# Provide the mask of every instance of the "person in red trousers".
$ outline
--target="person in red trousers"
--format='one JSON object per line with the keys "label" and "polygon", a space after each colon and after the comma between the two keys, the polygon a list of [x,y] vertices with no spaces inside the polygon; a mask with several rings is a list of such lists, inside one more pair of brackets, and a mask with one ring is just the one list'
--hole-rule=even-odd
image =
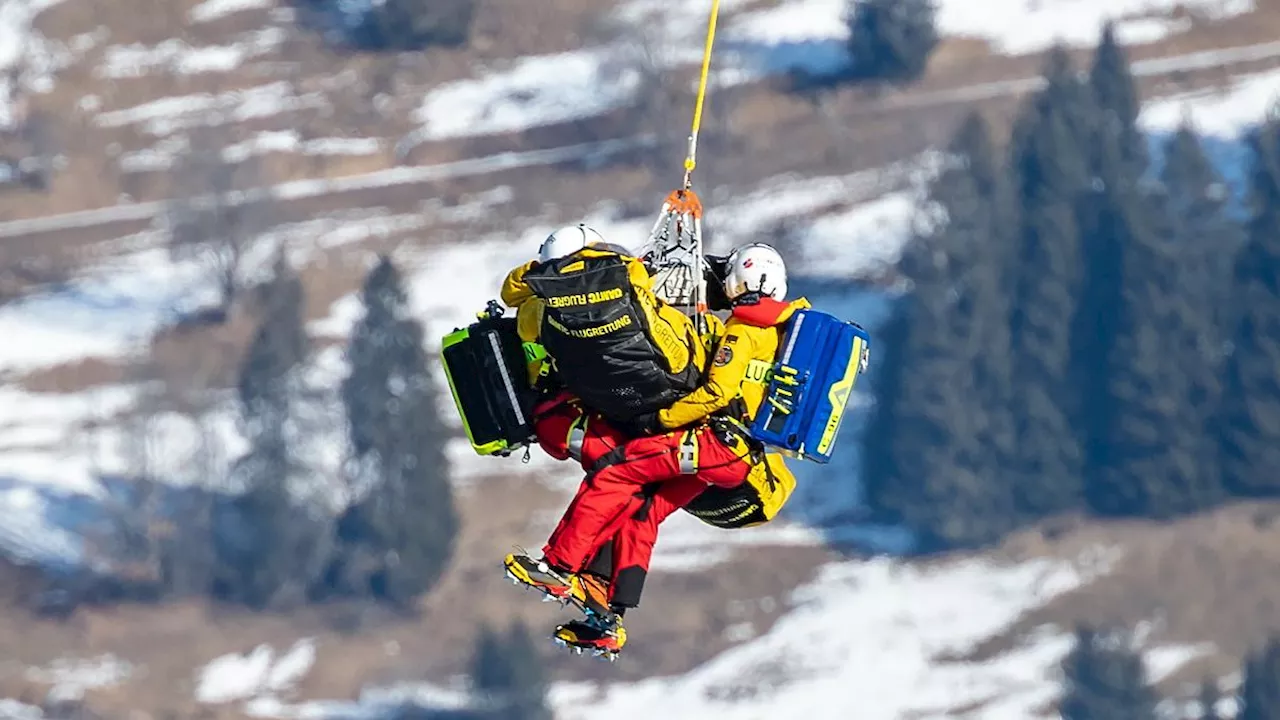
{"label": "person in red trousers", "polygon": [[[644,582],[659,523],[677,509],[691,504],[707,490],[741,494],[743,502],[720,507],[720,521],[746,526],[767,522],[789,495],[795,481],[779,454],[767,452],[746,430],[758,410],[781,343],[783,323],[798,309],[810,307],[805,299],[785,303],[786,275],[782,259],[772,247],[756,243],[739,248],[731,255],[723,288],[734,307],[703,384],[670,406],[636,420],[629,434],[642,435],[610,450],[594,465],[538,559],[522,554],[509,554],[504,563],[513,579],[557,597],[570,597],[581,584],[581,575],[604,542],[614,541],[614,586],[611,593],[616,600],[629,583],[638,589]],[[625,631],[616,612],[603,613],[587,607],[588,622],[577,628],[560,627],[556,637],[577,647],[589,647],[612,656],[626,643]]]}

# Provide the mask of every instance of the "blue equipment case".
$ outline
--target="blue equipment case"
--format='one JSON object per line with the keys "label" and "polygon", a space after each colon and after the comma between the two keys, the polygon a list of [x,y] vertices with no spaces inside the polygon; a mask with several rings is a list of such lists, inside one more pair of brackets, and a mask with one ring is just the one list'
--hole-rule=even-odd
{"label": "blue equipment case", "polygon": [[825,464],[829,462],[848,399],[860,374],[866,369],[869,359],[870,338],[862,327],[821,312],[808,309],[796,311],[790,319],[782,343],[780,356],[774,364],[763,401],[750,428],[753,437],[785,455]]}

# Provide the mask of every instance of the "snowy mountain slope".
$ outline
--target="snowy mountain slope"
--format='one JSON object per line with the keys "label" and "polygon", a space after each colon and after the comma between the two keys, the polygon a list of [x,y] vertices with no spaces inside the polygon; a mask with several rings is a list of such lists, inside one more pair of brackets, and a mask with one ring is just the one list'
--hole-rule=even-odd
{"label": "snowy mountain slope", "polygon": [[[138,402],[138,385],[114,385],[75,394],[31,392],[14,385],[0,389],[5,410],[0,415],[0,481],[0,545],[23,556],[72,560],[79,556],[79,531],[101,515],[93,503],[105,493],[95,477],[129,472],[129,429],[112,421]],[[122,359],[143,350],[152,333],[214,296],[198,264],[171,261],[157,232],[149,231],[117,240],[115,245],[132,250],[88,269],[67,284],[0,307],[0,328],[11,342],[4,368],[13,375],[89,358]],[[820,255],[804,255],[796,264],[797,274],[851,277],[888,258],[902,238],[900,221],[881,228],[887,208],[907,209],[901,199],[880,200],[878,194],[918,180],[919,163],[832,178],[775,178],[756,193],[709,210],[708,225],[722,228],[712,240],[712,250],[722,251],[788,215],[839,208],[815,223],[816,237],[830,239],[841,248],[838,263]],[[554,225],[532,219],[516,234],[499,233],[423,252],[401,251],[414,310],[423,319],[432,348],[450,330],[467,323],[496,293],[507,270],[527,260]],[[342,213],[277,228],[272,236],[290,248],[294,264],[306,264],[319,248],[353,245],[389,232],[413,231],[419,218],[370,212]],[[570,492],[580,478],[573,469],[535,454],[532,462],[477,457],[461,438],[450,446],[460,488],[489,473],[532,477]],[[191,475],[198,431],[193,419],[174,416],[164,423],[166,455],[152,459],[155,472],[174,485],[202,484]],[[615,221],[616,208],[606,203],[586,219],[616,242],[639,246],[647,236],[651,218]],[[311,322],[310,331],[318,338],[344,339],[362,312],[355,292],[334,303],[328,316]],[[216,429],[223,462],[232,462],[245,449],[229,397],[201,420]],[[690,564],[689,557],[720,541],[695,523],[676,522],[673,565]],[[317,386],[334,386],[346,370],[339,347],[317,356],[313,373]],[[327,435],[316,439],[322,466],[337,469],[343,437]],[[485,212],[486,203],[503,203],[511,191],[497,188],[450,213]],[[458,426],[451,398],[440,397],[445,418]],[[803,533],[806,545],[822,541],[820,536]],[[780,202],[762,205],[763,196]],[[752,541],[772,542],[757,534]]]}
{"label": "snowy mountain slope", "polygon": [[[611,685],[565,684],[556,690],[557,709],[571,719],[601,712],[622,717],[698,718],[716,716],[750,720],[788,716],[837,720],[854,714],[860,718],[938,718],[963,716],[993,720],[1022,720],[1040,715],[1059,690],[1056,665],[1070,643],[1060,628],[1045,627],[1027,643],[988,661],[970,663],[946,659],[997,633],[1028,610],[1077,585],[1107,572],[1116,556],[1104,549],[1068,564],[1033,562],[1001,567],[986,560],[951,560],[924,566],[892,559],[832,562],[809,586],[796,590],[788,613],[768,632],[742,644],[682,676]],[[1240,78],[1222,93],[1189,95],[1151,103],[1144,108],[1141,121],[1153,139],[1173,131],[1185,116],[1210,135],[1217,165],[1230,174],[1239,175],[1240,136],[1263,117],[1280,87],[1280,72]],[[1157,681],[1206,650],[1200,647],[1146,647],[1147,670]]]}
{"label": "snowy mountain slope", "polygon": [[[170,263],[151,232],[118,243],[135,250],[89,270],[70,284],[0,308],[0,329],[13,341],[5,357],[6,371],[20,372],[90,356],[117,357],[136,351],[155,329],[201,299],[196,267]],[[902,166],[832,178],[777,178],[725,204],[708,207],[709,250],[720,252],[788,217],[803,216],[792,262],[798,275],[844,278],[893,261],[910,224],[910,212],[932,160],[926,157]],[[97,431],[92,443],[76,442],[82,427],[131,405],[134,389],[121,387],[81,396],[33,393],[6,387],[6,422],[0,424],[0,477],[11,478],[8,535],[26,537],[34,547],[39,514],[32,503],[60,503],[59,495],[33,496],[29,487],[46,487],[75,494],[95,494],[94,472],[117,472],[124,468],[119,433],[108,428]],[[553,224],[531,220],[517,236],[499,234],[403,260],[416,269],[411,280],[415,307],[427,321],[431,341],[462,323],[494,295],[504,272],[525,259]],[[1240,128],[1258,119],[1280,89],[1280,71],[1244,77],[1226,92],[1194,94],[1150,103],[1141,119],[1154,137],[1171,130],[1186,113],[1218,140],[1216,159],[1222,170],[1232,171],[1240,160]],[[413,228],[411,217],[366,215],[357,220],[343,215],[282,228],[278,233],[296,243],[295,261],[305,262],[311,246],[359,242],[388,228]],[[478,458],[461,442],[452,451],[469,476],[494,471],[558,475],[566,489],[577,482],[573,473],[552,464]],[[799,521],[824,524],[846,511],[858,496],[855,482],[836,480],[843,503],[823,504],[819,493],[799,493],[789,514]],[[627,244],[640,244],[648,230],[649,217],[615,221],[616,209],[606,203],[586,218],[613,240]],[[671,566],[693,566],[705,561],[690,558],[710,545],[700,525],[678,522],[673,527]],[[354,294],[335,304],[330,317],[312,324],[318,336],[344,337],[359,313]],[[846,313],[872,327],[884,308],[854,306]],[[219,423],[229,447],[236,447],[234,421],[229,412]],[[342,371],[340,358],[331,358],[329,372],[335,378]],[[856,435],[856,423],[850,423],[841,437]],[[804,483],[816,469],[800,468]],[[52,545],[65,548],[72,535]],[[498,193],[489,200],[500,203],[506,195]]]}
{"label": "snowy mountain slope", "polygon": [[[1040,716],[1059,690],[1057,664],[1071,643],[1066,628],[1045,626],[1021,644],[981,663],[964,661],[965,653],[1011,626],[1020,617],[1065,592],[1103,576],[1114,566],[1119,550],[1099,547],[1069,561],[1034,560],[1008,564],[981,557],[950,559],[923,565],[883,557],[868,561],[843,560],[830,563],[808,584],[786,597],[787,613],[765,632],[748,624],[733,629],[740,644],[687,674],[632,683],[566,683],[556,686],[552,697],[560,717],[573,718],[602,713],[624,717],[704,718],[714,716],[747,719],[801,716],[818,720],[858,717],[887,719],[965,717],[993,720],[1022,720]],[[816,544],[833,542],[841,528],[823,527],[834,505],[849,507],[857,503],[855,423],[842,430],[843,455],[851,460],[845,472],[798,463],[802,486],[783,518],[767,527],[736,534],[716,531],[678,515],[664,527],[654,572],[696,572],[754,544]],[[898,193],[859,204],[855,210],[828,212],[804,224],[799,243],[803,255],[824,257],[862,247],[862,268],[877,251],[859,240],[887,241],[907,227],[910,205]],[[1169,132],[1185,114],[1213,121],[1207,125],[1225,143],[1236,143],[1274,88],[1275,78],[1270,73],[1240,80],[1225,94],[1209,97],[1193,95],[1151,104],[1144,110],[1143,123],[1153,136]],[[250,706],[261,717],[379,717],[394,699],[413,698],[440,709],[465,703],[465,686],[447,692],[437,686],[382,688],[371,684],[358,702],[290,702],[262,696]],[[824,186],[836,195],[857,185],[856,178],[795,180],[792,186],[768,187],[727,208],[722,222],[735,240],[786,216],[784,200],[772,208],[760,200],[790,191],[811,199],[810,209],[825,207]],[[535,225],[516,241],[495,239],[482,244],[484,282],[447,285],[459,304],[423,306],[441,315],[436,328],[465,320],[466,307],[480,303],[506,267],[522,258],[549,227]],[[854,290],[844,299],[818,279],[813,292],[835,312],[864,321],[874,334],[888,307],[884,297],[871,306]],[[1161,680],[1213,647],[1143,645],[1150,676]],[[605,216],[592,220],[623,241],[644,231],[644,220],[610,225]],[[449,281],[450,269],[467,254],[460,251],[456,260],[418,276],[418,289]],[[558,474],[566,490],[576,481],[573,472]],[[822,492],[805,500],[805,485],[821,486]]]}
{"label": "snowy mountain slope", "polygon": [[[82,88],[76,112],[91,126],[104,130],[135,129],[139,136],[112,134],[121,151],[112,158],[124,174],[165,169],[182,146],[182,132],[197,124],[252,121],[263,128],[245,143],[245,152],[364,158],[366,163],[383,163],[393,147],[401,153],[419,143],[517,131],[591,117],[632,103],[638,80],[634,43],[649,43],[651,60],[664,69],[697,65],[710,0],[677,4],[632,0],[614,4],[611,21],[628,29],[613,39],[564,52],[497,61],[449,81],[414,83],[377,101],[391,128],[416,123],[418,128],[406,138],[379,128],[377,134],[299,135],[300,119],[331,115],[363,82],[357,73],[341,69],[302,85],[282,73],[277,56],[295,20],[290,9],[264,0],[207,0],[192,7],[185,18],[193,32],[232,15],[254,14],[262,25],[202,43],[182,36],[151,44],[115,40],[106,24],[70,38],[46,39],[31,28],[33,19],[46,9],[68,5],[76,0],[3,0],[0,11],[0,67],[26,67],[16,80],[27,93],[44,94],[56,87],[69,68],[88,66],[96,85]],[[1092,44],[1103,21],[1118,18],[1123,40],[1147,43],[1190,28],[1190,16],[1219,20],[1253,10],[1253,0],[1126,0],[1108,3],[1095,0],[1001,0],[976,12],[971,0],[945,0],[938,5],[939,30],[947,36],[985,38],[998,53],[1020,54],[1038,51],[1058,39],[1077,45]],[[799,67],[827,71],[845,64],[844,0],[789,0],[765,6],[736,0],[722,3],[722,28],[713,69],[721,86],[751,81]],[[111,82],[159,80],[173,76],[226,78],[201,92],[156,94],[141,102],[115,103]],[[0,88],[0,127],[9,119],[17,93]],[[1168,17],[1176,9],[1183,11],[1176,20]]]}
{"label": "snowy mountain slope", "polygon": [[[656,677],[633,683],[562,682],[553,686],[550,699],[559,719],[572,720],[605,714],[622,718],[650,718],[658,715],[675,720],[721,717],[744,720],[802,717],[814,720],[934,718],[968,717],[977,720],[1023,720],[1045,716],[1060,689],[1057,665],[1072,643],[1068,629],[1044,625],[1025,643],[984,661],[966,661],[966,655],[1032,610],[1077,587],[1106,575],[1120,557],[1114,549],[1096,546],[1069,560],[996,561],[977,557],[959,558],[918,566],[886,558],[830,563],[811,583],[793,590],[784,601],[789,612],[762,634],[748,622],[730,629],[741,638],[740,644],[692,672],[677,677]],[[305,676],[315,655],[326,651],[303,640],[272,664],[273,649],[264,645],[245,655],[215,658],[200,672],[200,686],[210,699],[239,699],[252,717],[379,720],[408,700],[439,711],[467,707],[469,691],[465,678],[454,678],[446,685],[431,683],[369,684],[355,701],[289,699],[288,685]],[[1136,637],[1150,677],[1158,682],[1213,647],[1155,644],[1140,627]],[[1180,709],[1169,703],[1170,718]]]}
{"label": "snowy mountain slope", "polygon": [[1053,668],[1071,641],[1050,628],[1036,645],[1018,649],[982,664],[940,662],[940,656],[961,654],[1016,619],[1021,613],[1090,578],[1072,567],[1037,562],[1006,568],[979,561],[949,563],[934,569],[916,568],[885,559],[830,564],[810,586],[795,589],[787,615],[763,635],[746,642],[687,675],[603,688],[570,684],[559,687],[554,698],[561,716],[573,720],[603,713],[621,718],[664,717],[679,720],[717,716],[745,720],[785,717],[834,720],[855,716],[869,720],[894,720],[905,717],[951,717],[960,707],[980,706],[972,718],[1020,720],[1036,716],[1036,708],[1054,697]]}
{"label": "snowy mountain slope", "polygon": [[[626,64],[626,38],[612,45],[522,59],[509,68],[490,71],[475,79],[460,80],[429,91],[414,118],[422,124],[419,139],[435,139],[520,130],[585,117],[628,105],[633,99],[639,70]],[[1191,28],[1186,14],[1177,19],[1169,17],[1176,9],[1206,19],[1225,19],[1254,10],[1253,0],[1121,0],[995,0],[976,7],[972,0],[943,0],[938,3],[938,31],[945,36],[981,38],[991,44],[995,52],[1013,55],[1035,53],[1059,41],[1084,48],[1095,43],[1103,23],[1114,19],[1122,43],[1149,43]],[[844,19],[847,9],[846,0],[787,0],[762,9],[742,10],[743,2],[722,3],[721,11],[725,16],[713,68],[719,86],[739,84],[794,69],[829,73],[851,62],[844,47],[848,34]],[[653,60],[667,69],[700,63],[701,37],[710,6],[710,1],[666,5],[646,0],[636,0],[619,6],[616,17],[631,22],[653,47]]]}
{"label": "snowy mountain slope", "polygon": [[[980,5],[969,0],[941,0],[936,3],[938,31],[945,36],[984,39],[996,52],[1013,55],[1034,53],[1058,42],[1076,46],[1093,46],[1103,23],[1115,20],[1120,39],[1126,43],[1146,43],[1190,29],[1190,16],[1217,21],[1255,10],[1254,0],[1045,0],[984,0]],[[728,23],[726,38],[752,40],[768,45],[846,40],[847,34],[842,23],[848,5],[840,0],[797,0],[741,15]],[[1179,18],[1170,17],[1176,10],[1184,15]]]}

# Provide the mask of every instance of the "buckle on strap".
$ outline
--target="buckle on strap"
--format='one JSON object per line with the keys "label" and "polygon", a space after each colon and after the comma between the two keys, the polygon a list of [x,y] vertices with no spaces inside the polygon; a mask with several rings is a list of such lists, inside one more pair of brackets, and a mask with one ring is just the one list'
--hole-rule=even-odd
{"label": "buckle on strap", "polygon": [[584,414],[572,423],[569,430],[566,443],[569,455],[575,460],[581,462],[583,445],[585,438],[585,428],[584,428],[586,416]]}
{"label": "buckle on strap", "polygon": [[683,475],[693,475],[697,473],[698,469],[698,446],[695,434],[695,430],[688,430],[683,434],[678,452],[679,466],[680,473]]}

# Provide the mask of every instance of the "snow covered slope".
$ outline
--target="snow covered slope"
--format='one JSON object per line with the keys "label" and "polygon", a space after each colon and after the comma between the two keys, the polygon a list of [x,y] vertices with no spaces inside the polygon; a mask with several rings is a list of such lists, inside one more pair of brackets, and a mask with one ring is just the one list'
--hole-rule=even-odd
{"label": "snow covered slope", "polygon": [[[594,115],[631,104],[641,69],[626,59],[637,54],[627,46],[640,38],[620,39],[611,44],[563,53],[525,58],[506,68],[487,71],[477,78],[457,81],[429,91],[415,118],[424,125],[419,139],[436,139],[520,130]],[[1146,43],[1189,30],[1192,16],[1221,20],[1254,10],[1252,0],[938,0],[937,27],[943,36],[985,39],[997,54],[1022,55],[1042,50],[1057,42],[1080,47],[1093,46],[1104,23],[1115,20],[1122,43]],[[846,0],[784,0],[761,9],[745,10],[746,2],[722,2],[721,11],[724,16],[713,67],[717,83],[728,86],[795,69],[832,72],[851,62],[847,53]],[[617,17],[634,23],[637,35],[651,46],[645,55],[661,67],[689,66],[700,61],[701,38],[711,0],[674,4],[634,0],[619,5]]]}

